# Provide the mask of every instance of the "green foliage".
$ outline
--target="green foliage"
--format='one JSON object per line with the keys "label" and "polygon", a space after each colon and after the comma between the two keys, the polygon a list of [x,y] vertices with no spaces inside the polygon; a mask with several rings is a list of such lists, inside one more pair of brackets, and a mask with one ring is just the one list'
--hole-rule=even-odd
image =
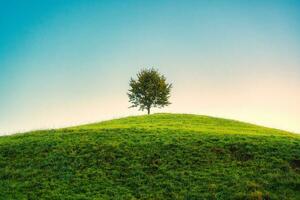
{"label": "green foliage", "polygon": [[0,137],[0,199],[6,200],[13,199],[242,199],[279,199],[300,199],[300,136],[287,132],[234,121],[204,116],[177,114],[155,114],[136,117],[131,117],[64,129],[39,131],[11,136]]}
{"label": "green foliage", "polygon": [[145,108],[148,112],[149,115],[151,107],[157,107],[161,108],[170,104],[169,99],[170,95],[170,91],[172,86],[171,84],[166,83],[166,78],[162,75],[155,69],[145,69],[140,71],[137,75],[137,80],[131,78],[130,83],[130,88],[128,93],[129,101],[133,105],[130,107],[139,107],[139,109],[143,111]]}

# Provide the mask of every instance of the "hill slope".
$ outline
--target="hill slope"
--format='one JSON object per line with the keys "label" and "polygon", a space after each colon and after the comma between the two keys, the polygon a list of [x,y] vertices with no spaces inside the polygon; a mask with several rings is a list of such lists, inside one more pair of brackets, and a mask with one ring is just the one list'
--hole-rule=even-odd
{"label": "hill slope", "polygon": [[30,133],[4,137],[0,137],[0,199],[151,199],[300,199],[300,136],[286,132],[234,121],[203,116],[174,114],[157,114],[148,116],[131,117],[94,124],[55,130],[37,131]]}

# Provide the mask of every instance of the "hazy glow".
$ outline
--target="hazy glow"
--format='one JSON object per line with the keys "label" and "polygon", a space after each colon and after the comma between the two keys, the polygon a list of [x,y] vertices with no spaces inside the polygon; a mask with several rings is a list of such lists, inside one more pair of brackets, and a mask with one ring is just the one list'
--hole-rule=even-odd
{"label": "hazy glow", "polygon": [[295,0],[269,1],[176,1],[172,0],[150,1],[121,0],[117,1],[82,1],[78,0],[62,1],[51,0],[39,1],[30,0],[26,1],[8,1],[0,6],[0,134],[43,128],[52,128],[96,121],[140,113],[136,110],[130,110],[126,94],[130,77],[135,75],[141,67],[156,66],[174,85],[171,107],[154,111],[203,114],[231,118],[267,126],[300,132],[300,2]]}

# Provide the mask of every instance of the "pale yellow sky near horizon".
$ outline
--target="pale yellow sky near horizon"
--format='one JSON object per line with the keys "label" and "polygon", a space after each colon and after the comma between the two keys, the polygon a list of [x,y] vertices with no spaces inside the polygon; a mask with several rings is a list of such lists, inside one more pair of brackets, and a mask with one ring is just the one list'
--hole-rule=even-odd
{"label": "pale yellow sky near horizon", "polygon": [[[172,92],[171,100],[172,104],[168,107],[161,109],[153,109],[153,112],[185,113],[194,114],[206,115],[231,119],[252,123],[259,125],[300,133],[300,119],[296,116],[300,116],[300,109],[298,105],[300,101],[300,97],[294,94],[300,92],[296,84],[291,81],[281,82],[277,80],[267,79],[255,81],[255,86],[246,81],[237,85],[229,84],[225,86],[213,85],[213,81],[208,80],[204,80],[199,84],[186,90],[188,85],[193,85],[193,81],[192,77],[188,82],[184,81],[179,81],[175,83]],[[59,102],[48,107],[41,106],[37,106],[35,112],[27,111],[29,118],[25,115],[16,118],[12,124],[8,123],[4,126],[0,127],[0,133],[10,133],[26,131],[34,129],[44,129],[70,126],[134,115],[146,114],[145,112],[137,111],[137,109],[128,109],[128,99],[125,92],[123,94],[115,92],[117,94],[104,97],[98,95],[88,98],[71,101],[67,103]],[[17,129],[14,127],[22,127],[22,129]]]}

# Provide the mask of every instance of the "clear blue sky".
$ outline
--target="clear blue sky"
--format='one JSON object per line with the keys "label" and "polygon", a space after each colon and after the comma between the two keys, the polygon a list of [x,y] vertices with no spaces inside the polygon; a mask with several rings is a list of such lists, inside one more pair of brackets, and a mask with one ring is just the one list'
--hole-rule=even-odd
{"label": "clear blue sky", "polygon": [[0,2],[0,134],[11,132],[42,128],[50,128],[106,119],[139,113],[135,110],[130,110],[126,94],[130,77],[135,75],[138,70],[144,67],[157,67],[174,85],[171,106],[160,111],[204,114],[232,118],[293,131],[300,132],[300,1],[282,0],[251,0],[228,1],[216,0],[164,0],[160,1],[124,0],[81,0],[10,0]]}

